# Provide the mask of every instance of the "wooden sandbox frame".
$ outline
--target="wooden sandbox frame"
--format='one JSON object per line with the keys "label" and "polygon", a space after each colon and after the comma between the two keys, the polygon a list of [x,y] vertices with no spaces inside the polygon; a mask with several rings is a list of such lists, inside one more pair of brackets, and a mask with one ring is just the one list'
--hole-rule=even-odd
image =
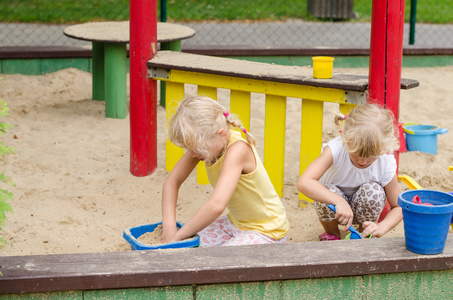
{"label": "wooden sandbox frame", "polygon": [[[2,257],[0,263],[0,299],[7,299],[165,299],[315,299],[319,298],[332,299],[415,299],[420,298],[441,299],[453,298],[453,243],[448,241],[443,253],[435,255],[419,255],[405,250],[404,238],[384,238],[356,241],[292,243],[281,245],[266,245],[170,250],[23,256]],[[402,25],[404,18],[404,1],[381,1],[373,0],[372,44],[370,53],[370,92],[378,98],[384,99],[382,105],[396,112],[398,117],[402,43]],[[149,46],[156,44],[155,35],[156,28],[149,29],[154,33],[149,41],[131,41],[131,48],[138,61],[131,62],[131,78],[142,78],[134,82],[134,93],[131,97],[131,134],[135,138],[140,136],[146,139],[147,143],[136,142],[131,148],[131,173],[137,176],[145,176],[155,169],[155,128],[137,127],[135,123],[156,118],[148,109],[156,105],[148,97],[142,102],[141,96],[156,94],[156,84],[144,78],[146,57],[152,58],[157,48]],[[131,12],[143,14],[154,9],[155,1],[137,1],[131,0]],[[339,101],[343,109],[349,109],[357,102],[349,102],[346,91],[355,91],[340,85]],[[307,101],[318,101],[315,116],[319,120],[321,99],[311,99]],[[134,28],[149,28],[143,18]],[[329,90],[333,86],[314,85],[314,89]],[[269,97],[281,102],[283,95],[273,95]],[[384,27],[379,25],[380,20],[390,20]],[[415,82],[406,82],[407,87],[414,87]],[[214,87],[208,87],[204,92],[210,94]],[[364,95],[352,98],[358,101],[363,99]],[[314,134],[315,139],[320,142],[319,134]],[[362,93],[369,87],[365,83],[365,89],[356,92]],[[273,175],[277,182],[282,177]],[[156,21],[155,13],[149,17]],[[314,129],[319,133],[319,123]],[[311,152],[311,159],[317,153]],[[146,5],[145,10],[138,4]],[[319,144],[314,149],[320,150]]]}
{"label": "wooden sandbox frame", "polygon": [[1,257],[0,299],[289,299],[451,299],[453,295],[453,242],[448,239],[443,253],[435,255],[423,255],[412,253],[405,249],[404,237],[375,239],[322,242],[290,243],[282,245],[263,245],[165,250],[154,250],[119,252]]}

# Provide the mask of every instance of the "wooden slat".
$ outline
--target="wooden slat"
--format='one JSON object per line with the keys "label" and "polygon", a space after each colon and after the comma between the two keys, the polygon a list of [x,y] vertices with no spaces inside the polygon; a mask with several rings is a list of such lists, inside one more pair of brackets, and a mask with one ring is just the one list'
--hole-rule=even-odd
{"label": "wooden slat", "polygon": [[[175,113],[179,103],[184,99],[185,93],[184,88],[184,84],[171,82],[167,82],[166,87],[166,121],[168,122],[169,120]],[[166,162],[165,166],[167,171],[170,172],[184,153],[184,150],[171,142],[170,140],[166,139],[166,157],[165,155]]]}
{"label": "wooden slat", "polygon": [[0,59],[20,59],[43,58],[88,58],[92,57],[91,49],[83,47],[55,46],[9,46],[5,47],[0,47]]}
{"label": "wooden slat", "polygon": [[[251,110],[251,92],[246,92],[234,90],[230,90],[230,111],[235,114],[237,114],[241,121],[243,126],[248,130],[250,130]],[[244,138],[244,133],[243,136]]]}
{"label": "wooden slat", "polygon": [[272,183],[279,197],[283,197],[284,178],[285,156],[285,140],[286,118],[286,98],[281,96],[266,95],[265,108],[265,115],[264,150],[264,159],[263,164],[266,169]]}
{"label": "wooden slat", "polygon": [[[167,74],[152,73],[152,76],[157,79],[175,82],[207,86],[226,89],[265,94],[288,97],[302,98],[326,102],[341,103],[349,102],[357,104],[362,101],[366,101],[365,93],[347,92],[341,89],[317,87],[286,83],[276,82],[261,80],[204,73],[200,73],[180,70],[172,70]],[[352,97],[348,100],[348,94],[361,94],[361,96]]]}
{"label": "wooden slat", "polygon": [[450,235],[443,253],[435,255],[419,255],[406,250],[404,238],[390,238],[338,241],[329,243],[319,242],[291,243],[280,245],[261,245],[165,250],[50,255],[1,257],[0,293],[10,293],[125,288],[222,283],[349,276],[417,271],[430,271],[452,269],[453,251],[453,240]]}
{"label": "wooden slat", "polygon": [[[204,161],[200,161],[197,165],[197,182],[202,185],[206,185],[209,184],[209,180],[207,174],[205,163]],[[201,86],[202,85],[198,86],[198,95],[201,96],[205,96],[210,98],[214,100],[217,100],[217,88],[213,87]]]}
{"label": "wooden slat", "polygon": [[[307,100],[302,100],[301,121],[301,137],[300,152],[300,169],[299,174],[301,175],[313,160],[317,158],[321,153],[322,139],[323,115],[323,108],[324,106],[322,102]],[[309,202],[313,201],[299,192],[299,198]]]}

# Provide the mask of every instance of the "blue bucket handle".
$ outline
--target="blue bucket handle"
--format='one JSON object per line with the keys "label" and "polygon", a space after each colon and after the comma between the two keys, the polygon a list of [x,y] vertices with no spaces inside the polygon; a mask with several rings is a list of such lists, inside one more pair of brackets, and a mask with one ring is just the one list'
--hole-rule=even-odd
{"label": "blue bucket handle", "polygon": [[436,133],[434,134],[444,134],[448,132],[448,129],[444,128],[438,128],[432,132]]}

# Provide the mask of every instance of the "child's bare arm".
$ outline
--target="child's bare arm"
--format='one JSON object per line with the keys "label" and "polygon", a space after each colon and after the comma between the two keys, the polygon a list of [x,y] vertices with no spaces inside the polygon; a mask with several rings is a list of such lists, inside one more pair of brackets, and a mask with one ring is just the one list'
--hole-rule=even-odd
{"label": "child's bare arm", "polygon": [[162,192],[162,217],[163,227],[162,242],[170,242],[174,240],[177,231],[176,222],[176,207],[179,189],[182,184],[187,178],[196,166],[199,161],[198,159],[191,157],[189,152],[186,152],[177,163],[165,181]]}
{"label": "child's bare arm", "polygon": [[253,157],[253,153],[249,146],[244,143],[238,142],[229,147],[224,159],[220,175],[212,195],[207,202],[203,204],[191,218],[177,233],[176,240],[181,240],[189,237],[202,230],[217,219],[223,212],[226,208],[237,186],[237,184],[245,166],[248,164],[250,156],[245,155],[244,152],[250,151],[250,153]]}
{"label": "child's bare arm", "polygon": [[336,208],[336,217],[341,224],[346,225],[346,230],[352,225],[353,213],[348,203],[340,196],[332,192],[322,185],[319,180],[322,176],[333,163],[332,153],[330,147],[326,146],[321,155],[312,162],[298,180],[297,188],[303,194],[313,200],[328,204],[333,204]]}

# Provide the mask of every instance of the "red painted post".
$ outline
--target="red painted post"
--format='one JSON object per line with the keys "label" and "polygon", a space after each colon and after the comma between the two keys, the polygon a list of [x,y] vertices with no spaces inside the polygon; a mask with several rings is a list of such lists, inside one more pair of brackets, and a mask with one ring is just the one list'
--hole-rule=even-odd
{"label": "red painted post", "polygon": [[393,112],[396,122],[398,122],[399,118],[400,88],[401,84],[402,54],[403,50],[404,17],[405,5],[405,0],[393,1],[389,1],[388,16],[387,60],[387,81],[386,104],[386,108]]}
{"label": "red painted post", "polygon": [[[372,13],[370,53],[369,76],[369,81],[368,102],[378,104],[388,109],[394,114],[395,120],[395,128],[398,128],[401,75],[404,25],[404,18],[405,0],[373,0]],[[399,158],[399,152],[395,154],[398,164]]]}
{"label": "red painted post", "polygon": [[378,104],[385,107],[385,100],[386,56],[386,28],[387,6],[387,1],[377,0],[373,0],[372,7],[371,33],[370,46],[369,78],[368,98],[368,102]]}
{"label": "red painted post", "polygon": [[151,174],[157,166],[157,87],[155,81],[147,78],[148,69],[145,63],[157,53],[157,0],[131,0],[130,5],[130,116],[130,172],[136,176],[145,176]]}
{"label": "red painted post", "polygon": [[[399,118],[399,107],[401,76],[404,24],[405,0],[373,0],[372,9],[371,34],[370,51],[369,76],[368,102],[377,104],[390,110],[393,114],[395,118],[395,128],[398,128]],[[381,215],[379,221],[383,219],[390,210],[390,206],[387,202]],[[399,163],[399,151],[394,154],[398,165]]]}

